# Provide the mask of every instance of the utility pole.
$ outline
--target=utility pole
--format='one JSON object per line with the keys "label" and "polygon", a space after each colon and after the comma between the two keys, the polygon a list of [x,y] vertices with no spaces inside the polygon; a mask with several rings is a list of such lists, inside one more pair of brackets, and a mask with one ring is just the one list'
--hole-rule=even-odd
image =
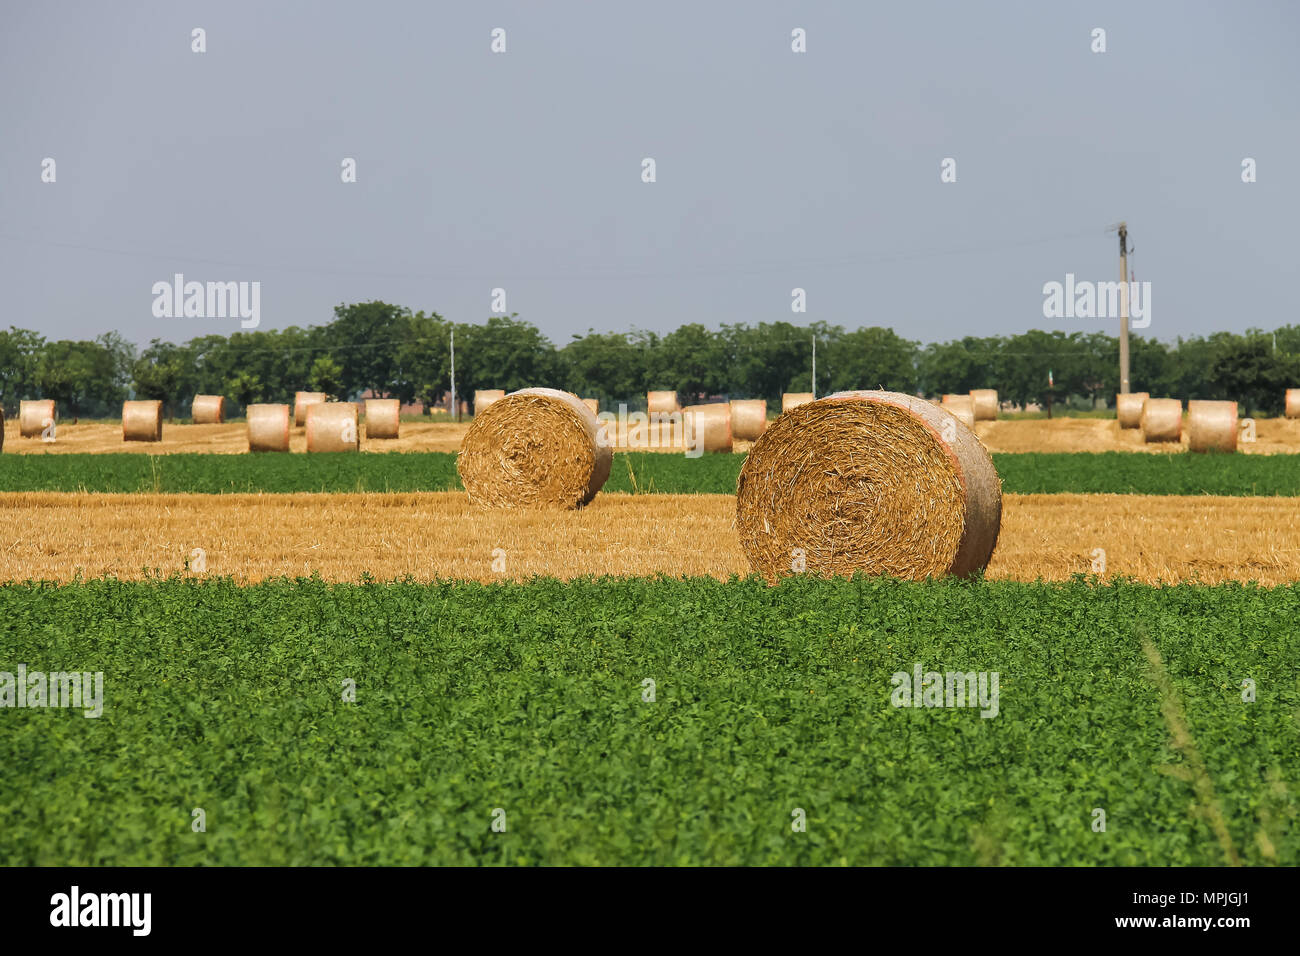
{"label": "utility pole", "polygon": [[814,331],[812,342],[812,370],[811,393],[814,399],[816,398],[816,336]]}
{"label": "utility pole", "polygon": [[456,396],[455,377],[454,329],[453,327],[450,331],[450,359],[451,367],[450,371],[451,391],[451,410],[457,422],[460,422],[459,409]]}
{"label": "utility pole", "polygon": [[1120,222],[1118,226],[1120,258],[1120,268],[1121,286],[1120,293],[1121,315],[1121,324],[1119,344],[1120,366],[1120,392],[1126,394],[1130,392],[1130,362],[1128,305],[1127,232],[1126,222]]}

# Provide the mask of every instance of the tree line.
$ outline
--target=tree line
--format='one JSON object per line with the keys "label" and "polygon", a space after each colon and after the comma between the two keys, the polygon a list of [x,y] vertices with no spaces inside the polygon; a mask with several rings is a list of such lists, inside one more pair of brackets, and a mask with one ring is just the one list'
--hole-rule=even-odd
{"label": "tree line", "polygon": [[[558,346],[518,315],[492,317],[482,324],[452,323],[439,315],[377,301],[336,306],[333,320],[324,325],[197,336],[179,345],[159,338],[140,350],[114,331],[86,341],[54,340],[16,326],[0,333],[0,403],[11,416],[22,398],[54,398],[63,417],[116,417],[127,397],[161,399],[171,415],[186,415],[193,394],[225,394],[234,414],[255,401],[291,402],[296,390],[324,391],[332,397],[354,398],[364,392],[432,405],[445,401],[452,385],[451,346],[454,335],[456,390],[465,399],[476,389],[549,385],[601,400],[603,408],[618,401],[643,402],[646,390],[670,388],[692,399],[710,396],[779,399],[782,392],[878,388],[928,395],[995,387],[1005,402],[1085,406],[1110,405],[1118,388],[1118,337],[1099,333],[1031,330],[1010,336],[974,336],[922,345],[879,326],[851,329],[818,321],[802,327],[784,322],[724,325],[714,330],[693,322],[668,333],[590,331]],[[1184,399],[1232,399],[1243,403],[1243,413],[1279,413],[1285,388],[1300,386],[1300,326],[1288,325],[1271,332],[1253,329],[1166,341],[1131,335],[1131,389]]]}

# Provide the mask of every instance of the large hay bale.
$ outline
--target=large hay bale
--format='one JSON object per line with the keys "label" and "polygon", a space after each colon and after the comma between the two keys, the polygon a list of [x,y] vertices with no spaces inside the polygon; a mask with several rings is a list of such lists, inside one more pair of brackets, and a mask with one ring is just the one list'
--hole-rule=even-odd
{"label": "large hay bale", "polygon": [[647,396],[647,414],[657,413],[670,414],[681,411],[676,391],[648,391]]}
{"label": "large hay bale", "polygon": [[191,419],[194,424],[219,424],[224,422],[224,396],[196,395],[193,401]]}
{"label": "large hay bale", "polygon": [[365,407],[366,438],[371,439],[395,439],[399,438],[400,420],[400,399],[366,399]]}
{"label": "large hay bale", "polygon": [[806,393],[782,393],[782,413],[805,404],[812,403],[815,399],[813,393],[810,392]]}
{"label": "large hay bale", "polygon": [[1144,442],[1177,442],[1181,440],[1182,418],[1182,400],[1167,398],[1148,398],[1144,401],[1140,422]]}
{"label": "large hay bale", "polygon": [[1300,388],[1288,388],[1285,393],[1285,417],[1290,418],[1300,418]]}
{"label": "large hay bale", "polygon": [[458,472],[472,503],[493,508],[575,508],[590,502],[608,478],[612,461],[612,446],[600,440],[600,422],[581,400],[569,393],[549,388],[530,388],[514,392],[493,404],[486,414],[477,416],[464,437],[457,461]]}
{"label": "large hay bale", "polygon": [[20,402],[20,436],[24,438],[31,438],[42,437],[46,428],[52,426],[56,420],[56,404],[54,400],[45,399],[41,400],[25,400]]}
{"label": "large hay bale", "polygon": [[1116,393],[1116,416],[1121,429],[1140,428],[1141,420],[1143,404],[1150,397],[1148,392],[1132,392],[1128,393]]}
{"label": "large hay bale", "polygon": [[1189,400],[1188,405],[1188,422],[1189,450],[1195,452],[1217,451],[1232,452],[1237,451],[1238,429],[1238,407],[1236,401]]}
{"label": "large hay bale", "polygon": [[948,411],[961,422],[973,431],[975,427],[975,409],[973,397],[969,394],[943,394],[941,407]]}
{"label": "large hay bale", "polygon": [[594,415],[599,414],[600,409],[599,406],[599,400],[594,398],[583,398],[582,401],[591,411]]}
{"label": "large hay bale", "polygon": [[306,451],[311,452],[359,452],[358,404],[349,402],[313,403],[306,408]]}
{"label": "large hay bale", "polygon": [[731,407],[727,402],[687,406],[683,410],[685,442],[688,451],[695,450],[707,453],[731,453],[733,449]]}
{"label": "large hay bale", "polygon": [[996,389],[972,389],[969,394],[972,400],[974,417],[975,421],[988,420],[997,420],[999,411],[998,393]]}
{"label": "large hay bale", "polygon": [[253,404],[246,407],[246,418],[249,448],[249,452],[288,452],[290,448],[290,408],[288,404]]}
{"label": "large hay bale", "polygon": [[322,392],[311,392],[299,391],[295,393],[294,412],[294,427],[305,427],[307,411],[311,405],[325,402],[327,396]]}
{"label": "large hay bale", "polygon": [[968,575],[986,566],[993,552],[1000,528],[1001,486],[990,455],[972,431],[959,427],[951,413],[920,398],[892,392],[864,391],[835,394],[785,413],[755,442],[742,468],[737,488],[737,524],[741,544],[754,571],[770,581],[802,570],[822,575],[842,575],[858,571],[915,579],[947,574]]}
{"label": "large hay bale", "polygon": [[751,441],[756,440],[765,430],[767,423],[767,408],[765,400],[733,400],[730,402],[732,433],[735,439]]}
{"label": "large hay bale", "polygon": [[504,390],[500,389],[483,389],[474,391],[473,412],[474,416],[478,416],[484,412],[494,403],[504,398],[506,394]]}
{"label": "large hay bale", "polygon": [[122,420],[124,441],[138,441],[155,442],[161,440],[163,416],[162,402],[158,400],[136,400],[123,402]]}

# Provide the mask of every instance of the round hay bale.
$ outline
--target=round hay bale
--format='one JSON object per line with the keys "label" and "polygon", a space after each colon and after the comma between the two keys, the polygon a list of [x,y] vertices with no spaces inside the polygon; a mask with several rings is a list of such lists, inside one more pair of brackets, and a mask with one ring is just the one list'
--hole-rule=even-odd
{"label": "round hay bale", "polygon": [[1300,388],[1288,388],[1285,393],[1285,417],[1290,418],[1300,418]]}
{"label": "round hay bale", "polygon": [[1237,451],[1238,429],[1238,407],[1235,401],[1190,400],[1188,404],[1188,421],[1189,451],[1202,452],[1213,450],[1225,452]]}
{"label": "round hay bale", "polygon": [[941,407],[948,411],[961,422],[973,431],[976,419],[974,401],[971,394],[943,394]]}
{"label": "round hay bale", "polygon": [[657,413],[670,414],[681,411],[676,391],[648,391],[647,396],[647,414],[653,414]]}
{"label": "round hay bale", "polygon": [[735,439],[751,441],[756,440],[765,430],[767,423],[767,406],[765,400],[734,400],[730,401],[732,433]]}
{"label": "round hay bale", "polygon": [[683,411],[685,442],[688,451],[695,450],[707,453],[731,453],[733,449],[731,406],[727,403],[711,403],[707,404],[687,406]]}
{"label": "round hay bale", "polygon": [[294,410],[294,427],[305,427],[307,410],[311,405],[325,402],[327,396],[322,392],[309,392],[299,391],[295,393]]}
{"label": "round hay bale", "polygon": [[196,395],[193,401],[191,419],[193,424],[219,424],[224,422],[224,396]]}
{"label": "round hay bale", "polygon": [[399,438],[400,420],[400,399],[366,399],[365,407],[366,438],[371,439],[395,439]]}
{"label": "round hay bale", "polygon": [[996,389],[973,389],[969,394],[973,404],[974,417],[976,421],[987,420],[997,420],[999,411],[998,393]]}
{"label": "round hay bale", "polygon": [[161,440],[163,415],[162,402],[158,400],[136,400],[123,402],[122,420],[124,441],[138,441],[155,442]]}
{"label": "round hay bale", "polygon": [[591,411],[594,415],[599,414],[599,403],[598,399],[592,398],[583,398],[582,401]]}
{"label": "round hay bale", "polygon": [[504,390],[500,389],[475,390],[473,406],[473,414],[476,416],[481,414],[485,411],[494,403],[504,398],[506,394]]}
{"label": "round hay bale", "polygon": [[246,407],[247,434],[250,452],[288,452],[290,448],[290,408],[288,404],[253,404]]}
{"label": "round hay bale", "polygon": [[1141,427],[1142,406],[1149,397],[1149,392],[1131,392],[1129,393],[1116,393],[1116,416],[1121,429],[1136,428]]}
{"label": "round hay bale", "polygon": [[813,393],[810,392],[806,393],[783,393],[782,398],[782,413],[805,404],[810,403],[815,400]]}
{"label": "round hay bale", "polygon": [[306,451],[311,452],[359,452],[358,404],[349,402],[313,403],[306,407]]}
{"label": "round hay bale", "polygon": [[847,575],[857,571],[915,579],[947,574],[968,575],[986,566],[993,552],[1000,528],[1001,486],[990,455],[971,430],[958,427],[953,415],[923,399],[883,390],[837,393],[781,415],[755,443],[742,467],[737,487],[737,524],[740,540],[752,569],[769,581],[803,571],[824,575]]}
{"label": "round hay bale", "polygon": [[1181,440],[1182,417],[1182,400],[1166,398],[1147,398],[1143,404],[1140,422],[1144,442],[1177,442]]}
{"label": "round hay bale", "polygon": [[54,400],[45,399],[43,400],[25,400],[20,402],[20,436],[26,438],[33,438],[42,437],[45,429],[56,422],[56,404]]}
{"label": "round hay bale", "polygon": [[494,508],[575,508],[590,502],[608,478],[612,461],[612,446],[600,440],[600,422],[582,401],[570,393],[548,388],[530,388],[514,392],[493,404],[486,414],[476,417],[464,437],[457,461],[458,472],[472,504]]}

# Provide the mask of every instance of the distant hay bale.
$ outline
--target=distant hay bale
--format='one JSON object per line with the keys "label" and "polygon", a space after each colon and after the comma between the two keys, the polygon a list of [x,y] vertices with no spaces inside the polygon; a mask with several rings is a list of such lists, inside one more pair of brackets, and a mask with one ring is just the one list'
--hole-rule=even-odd
{"label": "distant hay bale", "polygon": [[969,392],[972,401],[975,421],[988,420],[997,420],[999,411],[998,393],[996,389],[974,389]]}
{"label": "distant hay bale", "polygon": [[971,394],[944,394],[942,398],[942,406],[970,429],[974,431],[976,419],[974,401]]}
{"label": "distant hay bale", "polygon": [[400,399],[367,399],[365,403],[365,413],[366,435],[367,439],[395,439],[399,438],[400,420]]}
{"label": "distant hay bale", "polygon": [[548,388],[530,388],[514,392],[493,404],[485,415],[476,416],[463,440],[456,467],[472,504],[493,508],[577,508],[590,502],[608,479],[612,462],[612,446],[601,438],[601,427],[593,412],[579,399],[570,393]]}
{"label": "distant hay bale", "polygon": [[193,401],[191,419],[194,424],[219,424],[224,422],[224,411],[225,405],[223,396],[203,395],[196,395]]}
{"label": "distant hay bale", "polygon": [[735,439],[750,441],[756,440],[763,432],[767,424],[767,407],[766,400],[757,399],[730,401],[732,434]]}
{"label": "distant hay bale", "polygon": [[475,391],[473,405],[473,412],[474,416],[478,416],[488,409],[492,404],[504,398],[506,394],[504,390],[500,389],[482,389]]}
{"label": "distant hay bale", "polygon": [[681,411],[676,391],[648,391],[647,396],[647,414],[659,413],[664,414],[671,414]]}
{"label": "distant hay bale", "polygon": [[708,453],[731,453],[733,449],[733,440],[731,406],[727,403],[712,403],[688,406],[682,410],[687,450],[693,449]]}
{"label": "distant hay bale", "polygon": [[1181,440],[1182,417],[1182,404],[1180,399],[1160,398],[1148,398],[1144,401],[1140,422],[1144,442],[1177,442]]}
{"label": "distant hay bale", "polygon": [[325,402],[327,396],[322,392],[311,392],[299,391],[295,393],[294,412],[294,427],[305,427],[307,410],[311,405]]}
{"label": "distant hay bale", "polygon": [[813,393],[810,392],[806,393],[783,393],[782,398],[782,413],[805,404],[812,403],[815,399]]}
{"label": "distant hay bale", "polygon": [[44,399],[42,400],[25,400],[20,402],[20,436],[24,438],[31,438],[42,437],[45,429],[56,422],[56,404],[54,400]]}
{"label": "distant hay bale", "polygon": [[122,415],[124,441],[138,441],[155,442],[161,440],[163,415],[162,402],[157,400],[124,401]]}
{"label": "distant hay bale", "polygon": [[288,404],[253,404],[246,407],[247,434],[250,452],[288,452],[290,448],[290,408]]}
{"label": "distant hay bale", "polygon": [[598,414],[600,410],[598,399],[592,398],[583,398],[582,402],[592,411],[593,415]]}
{"label": "distant hay bale", "polygon": [[359,452],[358,404],[349,402],[329,402],[308,404],[306,415],[306,451],[311,452]]}
{"label": "distant hay bale", "polygon": [[1213,450],[1225,452],[1237,451],[1238,429],[1238,407],[1235,401],[1190,400],[1188,404],[1188,425],[1189,451],[1202,452]]}
{"label": "distant hay bale", "polygon": [[1144,392],[1117,393],[1116,398],[1116,416],[1121,429],[1140,428],[1143,404],[1149,397],[1149,393]]}
{"label": "distant hay bale", "polygon": [[1300,418],[1300,388],[1288,388],[1285,393],[1285,417],[1290,418]]}
{"label": "distant hay bale", "polygon": [[989,454],[971,430],[958,428],[951,413],[921,398],[882,390],[837,393],[781,415],[753,445],[739,475],[737,494],[737,524],[741,545],[753,570],[769,581],[803,571],[821,575],[847,575],[857,571],[915,579],[947,574],[968,575],[987,566],[1000,529],[1001,485]]}

